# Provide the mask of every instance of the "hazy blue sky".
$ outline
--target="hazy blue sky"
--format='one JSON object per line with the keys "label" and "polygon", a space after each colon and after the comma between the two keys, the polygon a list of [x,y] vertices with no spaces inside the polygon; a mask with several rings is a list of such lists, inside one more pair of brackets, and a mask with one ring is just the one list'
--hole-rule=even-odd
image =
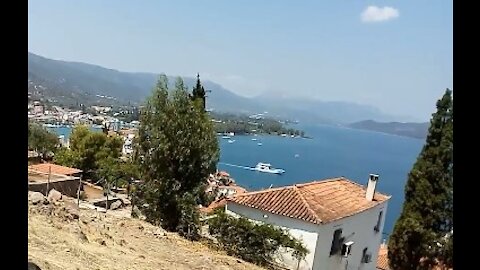
{"label": "hazy blue sky", "polygon": [[203,78],[217,82],[235,93],[246,96],[254,96],[265,92],[278,94],[311,97],[323,100],[341,100],[373,105],[388,113],[414,116],[426,121],[434,110],[435,102],[447,87],[453,88],[453,42],[452,1],[442,0],[362,1],[316,1],[256,0],[154,1],[86,0],[78,1],[30,0],[28,11],[28,51],[50,58],[86,62],[124,71],[166,73],[170,75],[194,76],[198,71]]}

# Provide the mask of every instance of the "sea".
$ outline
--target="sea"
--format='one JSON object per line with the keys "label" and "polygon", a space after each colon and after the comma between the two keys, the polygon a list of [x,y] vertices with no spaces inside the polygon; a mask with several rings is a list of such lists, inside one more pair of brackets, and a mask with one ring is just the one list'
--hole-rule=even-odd
{"label": "sea", "polygon": [[[271,187],[277,187],[342,176],[366,186],[370,172],[380,175],[377,185],[377,191],[393,196],[389,202],[384,230],[384,238],[388,238],[401,211],[404,198],[404,187],[409,173],[425,141],[418,139],[329,125],[306,125],[294,127],[305,131],[312,139],[275,136],[233,136],[230,141],[219,136],[221,155],[218,169],[226,171],[235,179],[236,183],[250,191],[260,190]],[[285,173],[281,175],[262,173],[250,170],[259,162],[270,163],[272,167],[284,169]],[[53,128],[54,131],[68,138],[71,128]]]}

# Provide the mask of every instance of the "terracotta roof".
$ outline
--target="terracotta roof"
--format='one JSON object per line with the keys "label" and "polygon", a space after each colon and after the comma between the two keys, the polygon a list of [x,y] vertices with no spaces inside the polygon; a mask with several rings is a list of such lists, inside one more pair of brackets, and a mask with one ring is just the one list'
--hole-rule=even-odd
{"label": "terracotta roof", "polygon": [[384,244],[383,243],[380,247],[378,254],[377,262],[376,267],[379,270],[390,270],[388,258],[388,249],[386,245]]}
{"label": "terracotta roof", "polygon": [[229,177],[230,176],[229,173],[228,173],[224,171],[220,171],[219,170],[218,175],[222,176],[226,176]]}
{"label": "terracotta roof", "polygon": [[71,175],[82,172],[82,170],[77,169],[64,166],[62,166],[50,163],[40,163],[42,164],[37,164],[29,166],[29,170],[31,170],[44,173],[49,173],[49,168],[51,168],[51,172],[52,174]]}
{"label": "terracotta roof", "polygon": [[225,200],[224,198],[219,200],[214,201],[207,207],[200,208],[200,211],[203,213],[208,214],[212,213],[215,209],[225,206],[226,202],[226,198]]}
{"label": "terracotta roof", "polygon": [[366,188],[345,178],[341,177],[307,183],[241,194],[229,199],[229,201],[246,206],[266,211],[275,214],[303,220],[317,224],[322,224],[350,216],[373,207],[387,200],[392,197],[376,192],[373,201],[369,201],[365,199]]}

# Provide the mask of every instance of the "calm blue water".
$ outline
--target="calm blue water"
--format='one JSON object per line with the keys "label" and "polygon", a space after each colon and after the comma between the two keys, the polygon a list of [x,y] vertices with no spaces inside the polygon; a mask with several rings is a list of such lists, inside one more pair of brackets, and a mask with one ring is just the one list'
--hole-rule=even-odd
{"label": "calm blue water", "polygon": [[[72,128],[68,127],[58,127],[54,128],[46,128],[49,130],[53,131],[57,134],[60,135],[64,135],[66,140],[68,139],[72,130]],[[100,132],[102,131],[102,129],[93,127],[90,127],[90,130]]]}
{"label": "calm blue water", "polygon": [[[369,173],[376,173],[380,175],[377,190],[392,196],[387,213],[384,232],[390,235],[394,224],[400,213],[404,195],[404,187],[408,174],[420,151],[425,141],[416,139],[365,131],[329,126],[306,126],[300,128],[315,139],[286,138],[275,136],[234,136],[235,142],[231,143],[219,137],[221,149],[221,155],[219,169],[228,171],[238,184],[251,191],[266,188],[271,185],[275,187],[336,177],[343,176],[360,184],[366,185]],[[243,168],[224,165],[223,162],[240,166],[253,167],[259,162],[271,163],[273,167],[285,169],[286,173],[282,175],[265,174]],[[53,129],[59,134],[63,134],[67,139],[70,132],[69,128]],[[262,142],[263,146],[258,146],[257,142]],[[251,138],[258,138],[252,142]]]}

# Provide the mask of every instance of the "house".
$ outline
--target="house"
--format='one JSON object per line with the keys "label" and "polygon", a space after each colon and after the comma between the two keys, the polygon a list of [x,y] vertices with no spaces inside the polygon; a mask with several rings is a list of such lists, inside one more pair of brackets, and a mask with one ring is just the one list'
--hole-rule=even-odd
{"label": "house", "polygon": [[209,215],[213,214],[216,209],[223,207],[225,207],[226,203],[226,199],[224,198],[220,199],[218,199],[214,201],[207,207],[202,207],[199,209],[200,213],[204,214],[205,215]]}
{"label": "house", "polygon": [[41,164],[30,165],[27,169],[41,173],[48,174],[56,174],[60,175],[73,176],[77,177],[81,176],[82,170],[59,165],[50,163],[39,163]]}
{"label": "house", "polygon": [[297,261],[288,250],[283,251],[277,259],[278,263],[289,269],[341,270],[348,269],[375,270],[378,252],[382,238],[382,234],[389,196],[376,192],[376,186],[379,176],[371,174],[365,187],[343,177],[259,191],[240,194],[228,199],[225,209],[226,213],[235,216],[243,216],[255,222],[265,222],[286,229],[294,237],[302,241],[309,252],[303,261]]}
{"label": "house", "polygon": [[217,187],[217,197],[230,197],[234,196],[238,194],[242,194],[246,192],[246,189],[236,185],[232,185],[226,186],[225,185],[221,185]]}
{"label": "house", "polygon": [[64,174],[49,173],[45,173],[38,171],[30,170],[29,168],[28,175],[28,190],[30,191],[39,192],[47,196],[51,189],[55,189],[65,195],[72,197],[76,197],[79,189],[80,183],[79,177],[63,175]]}

